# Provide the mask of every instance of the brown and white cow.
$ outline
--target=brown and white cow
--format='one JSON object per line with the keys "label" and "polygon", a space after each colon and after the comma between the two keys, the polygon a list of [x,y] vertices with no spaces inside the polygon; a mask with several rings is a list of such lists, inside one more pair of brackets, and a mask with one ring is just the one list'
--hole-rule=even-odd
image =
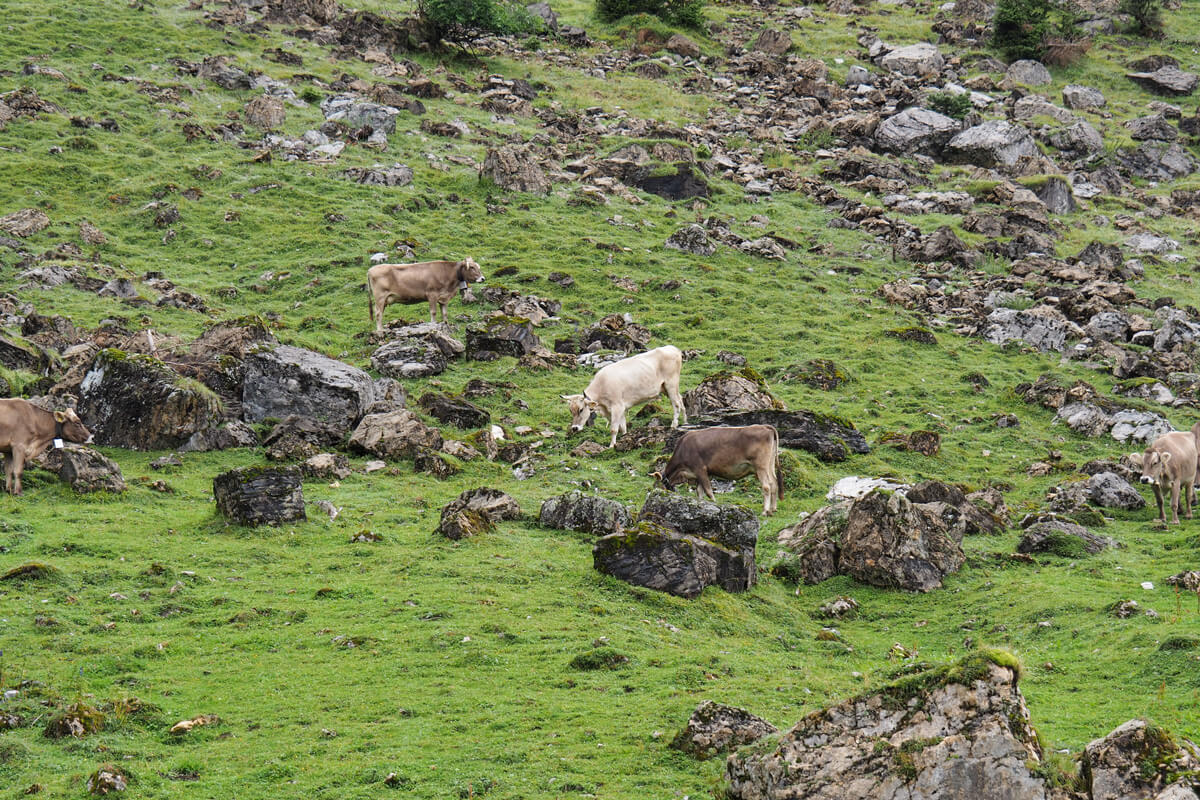
{"label": "brown and white cow", "polygon": [[656,398],[663,392],[667,394],[673,409],[672,428],[677,427],[681,413],[686,425],[687,417],[679,391],[682,354],[677,347],[666,345],[605,366],[598,371],[582,394],[560,395],[568,404],[572,419],[569,431],[576,432],[591,424],[598,414],[608,420],[612,434],[609,448],[614,447],[617,437],[627,431],[625,413],[635,407]]}
{"label": "brown and white cow", "polygon": [[752,473],[758,478],[763,492],[763,513],[769,515],[775,512],[781,493],[778,434],[774,426],[763,424],[738,427],[710,427],[687,432],[677,442],[670,459],[661,473],[653,473],[654,477],[669,491],[681,483],[695,481],[698,497],[715,501],[710,475],[733,481]]}
{"label": "brown and white cow", "polygon": [[1161,521],[1166,522],[1163,498],[1164,488],[1169,484],[1171,493],[1170,504],[1173,524],[1179,524],[1178,514],[1181,491],[1185,496],[1187,518],[1191,520],[1194,497],[1194,485],[1197,469],[1197,440],[1191,431],[1184,432],[1176,431],[1159,436],[1141,455],[1142,474],[1140,479],[1142,483],[1152,485]]}
{"label": "brown and white cow", "polygon": [[36,406],[22,398],[0,399],[0,453],[5,454],[6,492],[17,495],[22,494],[21,477],[25,463],[37,457],[55,439],[64,439],[77,443],[87,443],[91,441],[92,435],[73,410],[50,412]]}
{"label": "brown and white cow", "polygon": [[470,282],[483,282],[484,276],[478,264],[469,257],[459,261],[431,261],[408,264],[377,264],[369,268],[367,275],[370,317],[378,332],[383,330],[383,312],[387,305],[394,303],[412,304],[428,301],[431,321],[436,323],[437,310],[440,305],[442,321],[446,323],[446,307],[457,291],[466,289]]}

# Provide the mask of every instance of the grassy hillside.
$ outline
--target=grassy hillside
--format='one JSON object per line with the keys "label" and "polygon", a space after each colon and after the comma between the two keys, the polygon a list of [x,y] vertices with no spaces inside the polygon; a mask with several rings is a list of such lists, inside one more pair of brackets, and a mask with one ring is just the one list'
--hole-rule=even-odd
{"label": "grassy hillside", "polygon": [[[38,783],[47,797],[78,797],[99,763],[115,762],[135,778],[127,796],[184,798],[569,797],[697,797],[719,792],[721,761],[698,763],[665,746],[702,699],[734,703],[786,728],[807,712],[881,684],[909,660],[942,661],[983,643],[1018,654],[1034,723],[1052,748],[1074,751],[1131,717],[1145,716],[1185,737],[1199,737],[1200,648],[1200,601],[1164,585],[1165,577],[1198,566],[1200,521],[1163,530],[1148,511],[1119,513],[1100,531],[1124,545],[1095,557],[1010,560],[1019,532],[967,539],[968,565],[926,596],[872,589],[844,577],[800,588],[764,573],[754,590],[738,596],[711,589],[692,602],[633,587],[594,572],[589,539],[520,521],[456,544],[433,534],[440,508],[465,489],[485,485],[506,490],[533,516],[544,498],[581,486],[637,508],[650,486],[651,449],[578,458],[569,453],[583,438],[608,443],[603,426],[570,438],[561,394],[582,391],[590,369],[527,370],[505,360],[456,363],[438,378],[407,383],[413,397],[433,386],[456,393],[473,377],[518,387],[479,401],[506,429],[529,425],[544,457],[526,481],[501,462],[473,461],[444,483],[397,463],[336,482],[307,481],[308,523],[252,530],[226,525],[211,499],[214,474],[265,460],[260,449],[183,455],[183,466],[159,474],[148,465],[162,454],[106,448],[131,485],[121,497],[77,496],[48,472],[27,470],[24,497],[0,496],[0,572],[33,561],[53,566],[52,575],[0,582],[0,686],[20,693],[0,706],[25,722],[0,734],[0,796],[16,796]],[[759,564],[774,559],[776,531],[822,505],[831,483],[848,474],[1001,486],[1017,518],[1071,471],[1033,478],[1025,470],[1055,449],[1076,465],[1130,450],[1108,438],[1084,439],[1011,391],[1047,372],[1111,391],[1113,376],[1076,361],[936,330],[932,346],[888,336],[887,331],[930,322],[874,295],[879,285],[920,270],[865,233],[826,227],[833,215],[804,193],[781,191],[752,204],[735,182],[716,176],[711,199],[696,204],[635,192],[641,203],[578,204],[568,183],[544,198],[505,191],[476,173],[488,147],[540,133],[537,117],[492,118],[477,96],[488,74],[528,80],[539,92],[534,108],[591,109],[682,127],[723,109],[720,93],[684,93],[681,70],[655,81],[623,69],[597,78],[588,60],[629,49],[637,24],[598,26],[585,2],[555,4],[563,23],[585,26],[595,44],[575,51],[548,37],[521,39],[519,52],[478,47],[474,54],[403,53],[451,94],[425,101],[426,115],[402,114],[384,153],[351,143],[333,163],[254,159],[257,149],[185,134],[185,124],[211,130],[235,120],[256,90],[228,91],[176,68],[215,54],[289,84],[308,104],[288,109],[282,135],[293,139],[324,121],[317,103],[343,75],[373,81],[372,64],[292,35],[280,24],[257,32],[205,24],[203,9],[175,0],[127,3],[11,0],[0,31],[0,93],[26,87],[64,110],[11,120],[0,132],[0,214],[40,207],[52,225],[0,254],[0,288],[35,310],[92,330],[105,321],[189,340],[213,320],[260,314],[280,340],[370,368],[364,273],[368,254],[410,242],[419,258],[475,258],[494,284],[562,301],[562,318],[539,331],[547,344],[606,314],[626,312],[653,332],[653,342],[702,351],[684,366],[684,390],[723,367],[718,351],[742,353],[789,408],[818,410],[854,421],[873,450],[834,466],[797,452],[795,482],[759,535]],[[1147,259],[1136,293],[1199,306],[1195,219],[1144,216],[1142,204],[1109,196],[1064,217],[1059,255],[1072,255],[1090,240],[1123,241],[1111,218],[1126,213],[1183,243],[1184,264]],[[862,58],[852,21],[898,43],[930,39],[931,9],[876,5],[863,17],[788,18],[798,54],[825,59],[836,79]],[[1121,120],[1143,114],[1148,97],[1122,76],[1142,40],[1103,35],[1083,62],[1054,72],[1049,98],[1068,83],[1086,82],[1108,93],[1111,118],[1089,116],[1116,138]],[[154,271],[207,301],[207,312],[107,299],[66,284],[45,290],[19,277],[33,264],[75,266],[105,280],[125,276],[152,302],[144,277]],[[722,247],[705,259],[662,247],[679,225],[715,215],[747,239],[770,233],[797,243],[780,262]],[[706,13],[724,32],[697,38],[712,57],[791,9],[720,4]],[[103,731],[76,740],[43,737],[46,719],[77,700],[108,711]],[[1195,69],[1197,2],[1185,0],[1156,49]],[[773,378],[782,367],[831,358],[852,380],[832,392]],[[816,150],[747,140],[763,160],[812,176],[832,162]],[[396,188],[358,185],[339,176],[346,168],[400,162],[414,170],[413,184]],[[846,593],[862,604],[858,618],[837,624],[841,641],[819,641],[818,605]],[[942,452],[932,458],[876,444],[887,431],[938,431]],[[602,643],[630,659],[615,670],[581,671],[570,664]],[[464,120],[472,134],[452,140],[422,133],[421,120]],[[935,189],[969,186],[969,167],[935,167]],[[718,500],[759,510],[759,490],[746,480]],[[1115,619],[1106,607],[1131,597],[1160,615]],[[493,308],[452,303],[456,333]],[[172,724],[206,713],[221,719],[181,737],[167,733]],[[614,127],[587,147],[605,154],[632,140]],[[179,221],[159,227],[154,202],[178,207]],[[387,318],[423,319],[424,306],[390,307]],[[36,374],[4,371],[16,390],[35,387]],[[81,240],[83,219],[104,231],[104,245]],[[1164,411],[1179,429],[1196,420],[1188,407]],[[304,60],[292,67],[266,57],[278,47]],[[324,498],[342,509],[332,522],[311,504]],[[926,231],[958,218],[909,217]],[[553,270],[575,277],[572,290],[545,280]],[[1016,414],[1020,427],[996,427],[997,414]],[[1140,187],[1163,197],[1186,183]],[[367,8],[399,15],[401,4],[373,2]],[[383,541],[351,542],[365,528]]]}

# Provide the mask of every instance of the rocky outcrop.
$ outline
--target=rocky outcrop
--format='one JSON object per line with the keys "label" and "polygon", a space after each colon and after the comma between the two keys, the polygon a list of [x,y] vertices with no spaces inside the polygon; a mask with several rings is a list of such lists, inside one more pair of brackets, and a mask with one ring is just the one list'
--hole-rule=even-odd
{"label": "rocky outcrop", "polygon": [[1008,168],[1014,167],[1023,159],[1038,156],[1038,150],[1031,134],[1025,127],[1011,122],[993,120],[969,128],[950,139],[945,148],[946,159],[952,163],[970,164],[985,167]]}
{"label": "rocky outcrop", "polygon": [[683,394],[684,407],[689,417],[719,411],[783,410],[783,404],[771,394],[764,381],[757,374],[747,368],[735,373],[721,372],[706,377],[694,388]]}
{"label": "rocky outcrop", "polygon": [[1005,74],[1006,79],[1015,83],[1030,86],[1043,86],[1051,83],[1052,77],[1049,71],[1041,62],[1026,59],[1013,62],[1008,68]]}
{"label": "rocky outcrop", "polygon": [[910,107],[881,122],[875,132],[875,143],[881,150],[901,154],[920,153],[933,156],[938,155],[949,140],[962,129],[959,122],[937,112],[922,108]]}
{"label": "rocky outcrop", "polygon": [[98,491],[123,492],[127,487],[118,464],[92,448],[72,443],[65,443],[62,449],[51,447],[35,461],[39,466],[55,473],[77,493],[89,493]]}
{"label": "rocky outcrop", "polygon": [[1083,110],[1101,108],[1106,105],[1106,100],[1103,94],[1097,89],[1091,87],[1075,84],[1069,84],[1063,88],[1062,93],[1063,105],[1070,109]]}
{"label": "rocky outcrop", "polygon": [[461,397],[452,397],[443,393],[428,392],[418,399],[418,405],[441,423],[450,424],[462,429],[480,428],[490,423],[490,413]]}
{"label": "rocky outcrop", "polygon": [[437,532],[453,540],[458,540],[492,530],[497,522],[514,519],[520,516],[521,510],[516,501],[504,492],[486,487],[463,491],[457,498],[442,509]]}
{"label": "rocky outcrop", "polygon": [[562,495],[550,498],[543,502],[539,512],[539,522],[546,527],[584,532],[597,535],[615,533],[630,525],[632,518],[624,505],[617,501],[593,495],[587,495],[578,490],[573,490]]}
{"label": "rocky outcrop", "polygon": [[667,450],[672,450],[679,437],[691,429],[716,426],[740,426],[766,424],[776,427],[781,448],[804,450],[827,462],[838,462],[846,460],[850,454],[867,454],[870,448],[865,438],[851,422],[808,410],[787,411],[768,409],[747,411],[727,411],[696,417],[689,417],[689,423],[668,434],[665,443]]}
{"label": "rocky outcrop", "polygon": [[594,565],[597,570],[633,584],[687,598],[697,597],[707,585],[716,585],[733,592],[745,591],[757,582],[754,555],[758,532],[758,520],[752,513],[733,507],[725,507],[655,490],[650,494],[635,524],[629,529],[602,537],[593,548]]}
{"label": "rocky outcrop", "polygon": [[821,582],[837,574],[846,574],[871,585],[925,592],[939,587],[945,575],[956,572],[966,560],[961,544],[966,527],[964,516],[959,509],[945,502],[916,503],[909,500],[904,493],[875,490],[855,500],[839,502],[821,508],[794,526],[780,531],[777,541],[784,551],[772,572],[809,584]]}
{"label": "rocky outcrop", "polygon": [[390,460],[411,459],[422,449],[437,450],[442,447],[443,440],[439,431],[424,424],[415,413],[406,409],[399,409],[391,411],[365,415],[350,437],[349,444],[351,448]]}
{"label": "rocky outcrop", "polygon": [[1001,345],[1009,341],[1019,341],[1044,352],[1050,350],[1060,352],[1065,349],[1068,336],[1071,332],[1069,325],[1064,321],[1048,314],[1005,308],[996,308],[987,317],[987,325],[983,332],[983,338],[994,344]]}
{"label": "rocky outcrop", "polygon": [[217,476],[213,479],[213,492],[219,512],[235,523],[250,526],[287,522],[306,519],[300,468],[293,466],[283,467],[250,467],[235,469]]}
{"label": "rocky outcrop", "polygon": [[911,45],[892,50],[884,55],[879,60],[880,67],[891,71],[913,76],[923,76],[937,74],[946,62],[936,46],[925,42]]}
{"label": "rocky outcrop", "polygon": [[1047,553],[1068,558],[1075,558],[1090,554],[1096,554],[1113,545],[1112,539],[1092,533],[1080,525],[1060,519],[1051,519],[1030,525],[1025,531],[1018,543],[1017,553]]}
{"label": "rocky outcrop", "polygon": [[311,351],[287,345],[282,345],[271,350],[252,353],[246,358],[243,397],[243,416],[246,421],[255,422],[270,418],[282,418],[293,414],[310,417],[327,422],[345,431],[351,430],[375,399],[375,384],[370,376],[358,368]]}
{"label": "rocky outcrop", "polygon": [[1134,719],[1121,725],[1106,736],[1091,742],[1085,747],[1082,759],[1082,773],[1090,800],[1182,800],[1196,797],[1194,777],[1200,765],[1195,745],[1179,743],[1165,730],[1144,720]]}
{"label": "rocky outcrop", "polygon": [[462,356],[465,350],[464,344],[450,336],[446,326],[433,323],[422,323],[398,328],[390,328],[387,332],[392,338],[376,349],[371,356],[372,365],[383,375],[393,378],[420,378],[439,374],[446,369],[448,361]]}
{"label": "rocky outcrop", "polygon": [[1175,66],[1165,65],[1151,72],[1141,72],[1127,73],[1126,77],[1143,87],[1154,93],[1167,96],[1187,96],[1193,93],[1200,82],[1200,78],[1197,74],[1184,71]]}
{"label": "rocky outcrop", "polygon": [[501,315],[490,318],[485,322],[469,326],[466,331],[466,354],[468,359],[487,361],[503,356],[518,358],[544,349],[529,320],[521,317],[509,317]]}
{"label": "rocky outcrop", "polygon": [[551,183],[541,166],[541,160],[530,148],[514,145],[503,145],[498,148],[487,150],[481,173],[490,178],[501,188],[543,195],[550,191]]}
{"label": "rocky outcrop", "polygon": [[727,796],[732,800],[775,800],[794,797],[811,800],[1048,800],[1053,793],[1034,771],[1043,757],[1020,690],[1015,659],[1003,653],[975,652],[956,664],[929,669],[880,690],[810,714],[779,738],[777,746],[731,757],[726,764]]}
{"label": "rocky outcrop", "polygon": [[216,396],[202,384],[179,376],[162,362],[149,356],[126,353],[120,350],[106,349],[97,354],[79,387],[78,413],[99,444],[139,450],[174,449],[185,443],[196,433],[217,426],[222,418],[222,409]]}
{"label": "rocky outcrop", "polygon": [[689,754],[700,760],[705,760],[719,754],[727,752],[777,732],[777,728],[765,720],[742,709],[706,700],[697,707],[689,719],[685,728],[678,733],[670,743],[670,747]]}

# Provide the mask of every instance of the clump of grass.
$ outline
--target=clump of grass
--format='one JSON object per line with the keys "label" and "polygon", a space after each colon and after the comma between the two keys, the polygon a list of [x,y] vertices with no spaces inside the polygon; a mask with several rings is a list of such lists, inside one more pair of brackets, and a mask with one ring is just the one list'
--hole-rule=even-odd
{"label": "clump of grass", "polygon": [[579,654],[572,658],[569,665],[572,669],[583,671],[592,671],[605,669],[612,670],[629,663],[630,659],[627,655],[608,647],[601,647]]}
{"label": "clump of grass", "polygon": [[0,581],[25,582],[55,579],[60,576],[60,571],[55,567],[49,564],[38,562],[30,562],[11,568],[0,576]]}

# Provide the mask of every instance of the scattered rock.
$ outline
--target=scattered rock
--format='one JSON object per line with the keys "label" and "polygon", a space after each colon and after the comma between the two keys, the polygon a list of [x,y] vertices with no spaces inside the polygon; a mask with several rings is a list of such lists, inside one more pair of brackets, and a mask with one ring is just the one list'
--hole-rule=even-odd
{"label": "scattered rock", "polygon": [[677,229],[664,243],[665,247],[678,250],[695,255],[706,256],[712,255],[716,249],[716,244],[709,239],[707,232],[703,226],[695,223]]}
{"label": "scattered rock", "polygon": [[947,161],[987,167],[1012,168],[1025,158],[1035,158],[1039,152],[1030,132],[1023,126],[1003,120],[992,120],[967,129],[951,138],[944,149]]}
{"label": "scattered rock", "polygon": [[286,111],[283,102],[277,98],[266,95],[261,95],[254,98],[247,103],[244,110],[244,117],[247,123],[263,130],[274,130],[282,127],[286,119]]}
{"label": "scattered rock", "polygon": [[301,470],[305,478],[327,479],[331,478],[340,480],[349,476],[352,472],[347,457],[341,454],[329,453],[320,453],[307,458],[301,465]]}
{"label": "scattered rock", "polygon": [[88,493],[97,491],[124,492],[127,488],[118,464],[100,453],[88,447],[71,443],[65,443],[62,449],[51,447],[37,459],[39,466],[55,473],[77,493]]}
{"label": "scattered rock", "polygon": [[0,218],[0,230],[11,235],[23,238],[31,236],[46,228],[51,223],[49,218],[41,209],[31,208],[26,208]]}
{"label": "scattered rock", "polygon": [[689,719],[685,728],[678,733],[669,746],[692,755],[699,760],[705,760],[717,755],[735,750],[740,747],[777,732],[776,728],[768,722],[742,709],[706,700],[699,705]]}
{"label": "scattered rock", "polygon": [[1106,100],[1103,94],[1095,88],[1074,84],[1069,84],[1063,88],[1062,93],[1063,104],[1069,109],[1078,110],[1087,110],[1101,108],[1106,105]]}
{"label": "scattered rock", "polygon": [[683,395],[685,410],[689,416],[698,416],[708,413],[731,410],[736,411],[781,410],[785,407],[769,390],[761,377],[751,369],[745,368],[737,372],[719,372],[705,378],[694,388]]}
{"label": "scattered rock", "polygon": [[85,785],[88,792],[93,795],[102,796],[125,791],[128,786],[128,778],[121,768],[110,763],[102,765],[88,777]]}
{"label": "scattered rock", "polygon": [[946,62],[936,46],[925,42],[915,44],[892,50],[879,59],[880,66],[891,71],[913,76],[929,76],[940,72]]}
{"label": "scattered rock", "polygon": [[233,470],[214,477],[213,490],[218,510],[226,517],[236,523],[249,526],[280,523],[306,519],[300,471],[297,467],[247,467]]}
{"label": "scattered rock", "polygon": [[381,374],[394,378],[419,378],[439,374],[445,370],[449,360],[459,357],[465,352],[465,346],[447,332],[445,326],[432,323],[422,323],[398,328],[389,328],[387,334],[393,338],[376,349],[371,357],[372,364]]}
{"label": "scattered rock", "polygon": [[1139,492],[1123,478],[1112,472],[1105,471],[1090,476],[1086,482],[1091,502],[1096,505],[1107,508],[1116,508],[1126,510],[1136,510],[1144,507],[1146,502]]}
{"label": "scattered rock", "polygon": [[[1183,747],[1166,731],[1143,720],[1135,719],[1122,724],[1106,736],[1091,742],[1083,749],[1082,770],[1089,798],[1093,800],[1128,800],[1132,798],[1155,798],[1159,800],[1181,800],[1194,792],[1189,778],[1175,779],[1181,772],[1188,776],[1200,767],[1194,746]],[[1171,791],[1172,786],[1178,786],[1180,791]]]}
{"label": "scattered rock", "polygon": [[875,142],[880,149],[899,154],[920,153],[933,156],[939,155],[944,147],[961,129],[959,122],[951,118],[931,110],[915,107],[910,107],[880,123],[875,133]]}
{"label": "scattered rock", "polygon": [[1017,548],[1018,553],[1048,553],[1069,558],[1078,558],[1088,554],[1095,554],[1115,544],[1111,539],[1091,533],[1083,526],[1063,520],[1054,519],[1036,523],[1027,528],[1019,541]]}
{"label": "scattered rock", "polygon": [[1019,60],[1012,63],[1008,68],[1005,74],[1006,79],[1016,84],[1028,86],[1042,86],[1052,83],[1052,77],[1048,69],[1040,62],[1032,60]]}
{"label": "scattered rock", "polygon": [[624,505],[617,501],[583,493],[578,490],[572,490],[562,495],[550,498],[543,502],[539,512],[539,523],[546,527],[584,532],[597,535],[604,535],[618,532],[631,524],[632,518]]}
{"label": "scattered rock", "polygon": [[443,508],[437,531],[448,538],[458,540],[492,530],[496,522],[518,518],[521,513],[520,507],[515,500],[503,492],[485,487],[463,491],[454,501]]}
{"label": "scattered rock", "polygon": [[246,357],[243,397],[243,416],[246,421],[253,422],[272,417],[282,418],[293,414],[312,417],[329,423],[343,430],[351,429],[375,399],[375,381],[364,371],[314,352],[287,345],[281,345],[273,349],[252,353]]}
{"label": "scattered rock", "polygon": [[534,326],[526,318],[506,317],[502,315],[489,318],[483,323],[469,326],[466,331],[466,357],[475,360],[493,360],[500,356],[509,356],[519,358],[524,355],[537,352],[544,349],[534,330]]}
{"label": "scattered rock", "polygon": [[391,460],[410,459],[423,449],[439,450],[444,442],[439,431],[425,425],[415,413],[406,409],[398,409],[393,411],[365,415],[350,438],[349,445],[354,449]]}
{"label": "scattered rock", "polygon": [[514,145],[503,145],[496,149],[488,149],[481,172],[502,188],[542,195],[550,192],[551,184],[541,166],[541,159],[528,148]]}
{"label": "scattered rock", "polygon": [[1008,341],[1017,340],[1043,351],[1051,350],[1060,352],[1065,349],[1070,329],[1064,321],[1036,311],[1028,311],[1005,308],[997,308],[987,315],[987,326],[983,332],[983,337],[994,344],[1001,345]]}
{"label": "scattered rock", "polygon": [[442,393],[427,393],[419,397],[418,404],[439,421],[445,424],[450,424],[463,429],[480,428],[490,424],[490,414],[485,410],[460,397],[456,398]]}
{"label": "scattered rock", "polygon": [[1183,71],[1175,66],[1165,65],[1151,72],[1141,72],[1127,73],[1126,76],[1143,87],[1156,94],[1168,96],[1186,96],[1191,94],[1200,82],[1200,78],[1197,74]]}

